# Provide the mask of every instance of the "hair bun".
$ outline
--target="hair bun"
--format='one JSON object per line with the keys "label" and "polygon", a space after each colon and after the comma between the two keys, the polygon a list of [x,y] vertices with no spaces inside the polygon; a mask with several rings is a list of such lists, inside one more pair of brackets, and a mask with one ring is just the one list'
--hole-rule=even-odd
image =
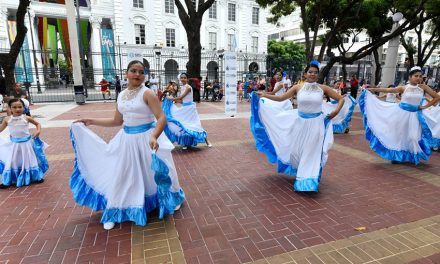
{"label": "hair bun", "polygon": [[422,72],[422,70],[420,66],[415,66],[411,68],[410,71],[411,72],[415,71],[419,71]]}

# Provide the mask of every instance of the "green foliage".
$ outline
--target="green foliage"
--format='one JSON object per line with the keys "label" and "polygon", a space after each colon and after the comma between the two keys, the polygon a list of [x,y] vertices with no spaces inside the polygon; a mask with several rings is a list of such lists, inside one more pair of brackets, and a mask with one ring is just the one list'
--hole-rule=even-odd
{"label": "green foliage", "polygon": [[299,70],[303,68],[306,59],[304,46],[300,44],[295,43],[291,41],[280,41],[270,40],[268,43],[268,53],[273,59],[273,67],[284,67],[287,65],[292,65],[295,70]]}

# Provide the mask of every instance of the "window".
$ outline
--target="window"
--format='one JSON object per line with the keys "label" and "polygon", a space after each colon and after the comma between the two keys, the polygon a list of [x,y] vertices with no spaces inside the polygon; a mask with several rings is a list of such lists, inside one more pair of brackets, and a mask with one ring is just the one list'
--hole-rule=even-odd
{"label": "window", "polygon": [[145,44],[145,25],[139,24],[135,24],[135,43],[138,44]]}
{"label": "window", "polygon": [[343,39],[343,43],[349,43],[349,37],[348,39],[347,37]]}
{"label": "window", "polygon": [[235,49],[235,35],[233,34],[228,34],[228,50],[232,51],[233,50]]}
{"label": "window", "polygon": [[176,46],[175,39],[175,29],[173,28],[166,28],[166,46],[169,47],[174,47]]}
{"label": "window", "polygon": [[258,37],[252,37],[252,42],[251,51],[254,53],[258,53]]}
{"label": "window", "polygon": [[359,38],[360,37],[357,36],[353,37],[353,43],[359,42]]}
{"label": "window", "polygon": [[215,50],[217,47],[217,34],[214,32],[209,32],[209,50]]}
{"label": "window", "polygon": [[138,8],[143,8],[144,6],[143,0],[133,0],[133,7]]}
{"label": "window", "polygon": [[169,13],[174,14],[174,0],[165,0],[165,13]]}
{"label": "window", "polygon": [[252,12],[252,24],[254,24],[258,25],[259,23],[259,8],[255,7],[253,7]]}
{"label": "window", "polygon": [[230,3],[228,3],[228,21],[232,21],[235,22],[236,20],[236,4]]}
{"label": "window", "polygon": [[212,19],[217,19],[217,2],[215,1],[209,9],[209,18]]}

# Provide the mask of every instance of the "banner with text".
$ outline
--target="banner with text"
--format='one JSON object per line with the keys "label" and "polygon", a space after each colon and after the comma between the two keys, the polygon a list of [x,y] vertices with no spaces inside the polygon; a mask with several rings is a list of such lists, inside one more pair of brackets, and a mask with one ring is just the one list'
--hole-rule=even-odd
{"label": "banner with text", "polygon": [[225,78],[224,82],[225,104],[225,114],[231,116],[236,115],[237,111],[237,56],[235,52],[224,52],[224,66]]}

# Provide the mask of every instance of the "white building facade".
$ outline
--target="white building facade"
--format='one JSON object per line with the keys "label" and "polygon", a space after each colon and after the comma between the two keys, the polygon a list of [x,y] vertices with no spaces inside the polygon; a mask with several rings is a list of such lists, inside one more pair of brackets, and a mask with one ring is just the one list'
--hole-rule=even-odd
{"label": "white building facade", "polygon": [[[178,10],[173,0],[78,0],[81,4],[79,15],[82,21],[88,21],[88,29],[82,36],[87,36],[88,46],[85,57],[88,65],[93,66],[93,76],[95,83],[107,75],[106,70],[111,64],[114,74],[121,75],[129,61],[133,59],[139,59],[145,63],[147,73],[156,73],[161,75],[161,82],[175,79],[178,73],[186,70],[186,64],[188,60],[188,45],[185,30],[178,16]],[[204,14],[201,32],[202,57],[201,74],[203,78],[207,77],[212,80],[220,77],[218,71],[222,68],[221,61],[223,52],[227,50],[236,51],[241,59],[238,71],[245,72],[249,70],[266,71],[265,59],[267,47],[267,25],[266,21],[267,11],[260,8],[254,0],[219,0]],[[66,19],[65,5],[56,0],[50,0],[46,2],[32,1],[29,9],[30,19],[26,16],[26,26],[30,29],[30,22],[33,27],[32,33],[28,31],[29,50],[33,50],[30,40],[38,54],[50,53],[46,44],[41,43],[41,16],[50,19]],[[19,0],[0,0],[0,49],[8,50],[11,43],[11,26],[8,21],[13,20],[19,3]],[[30,51],[30,65],[38,64],[38,68],[44,68],[44,58],[35,60]],[[58,26],[56,50],[61,50],[59,27]],[[103,54],[110,55],[110,59],[106,61],[102,59]],[[40,70],[40,80],[47,79]],[[199,1],[193,1],[197,7]]]}

